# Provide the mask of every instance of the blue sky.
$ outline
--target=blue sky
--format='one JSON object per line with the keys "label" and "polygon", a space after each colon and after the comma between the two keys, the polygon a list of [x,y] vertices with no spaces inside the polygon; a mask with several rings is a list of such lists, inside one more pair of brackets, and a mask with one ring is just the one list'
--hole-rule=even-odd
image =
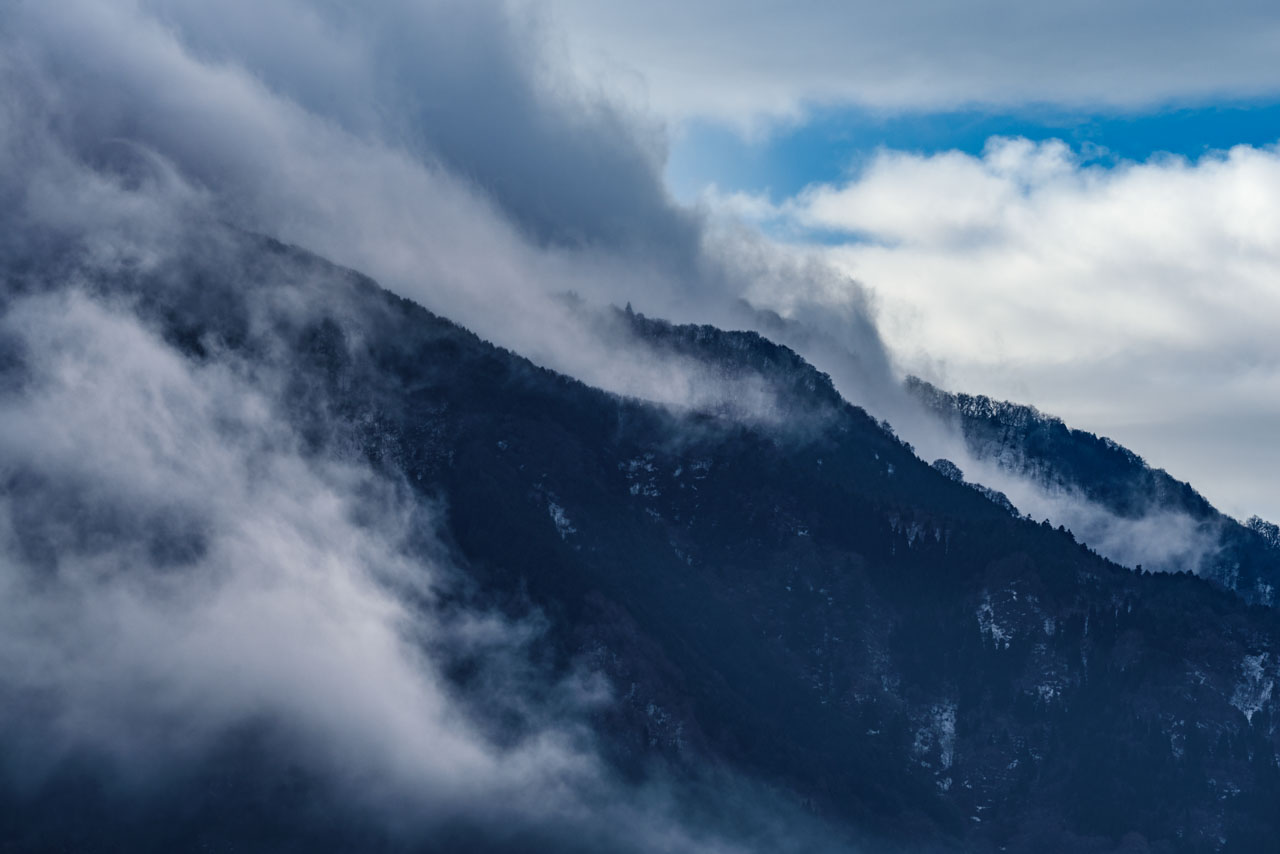
{"label": "blue sky", "polygon": [[1120,160],[1143,161],[1161,153],[1193,158],[1237,145],[1268,146],[1280,139],[1280,99],[1253,99],[1125,112],[1087,113],[1048,106],[1031,106],[1015,111],[968,110],[891,114],[854,108],[823,108],[797,121],[783,122],[762,132],[746,133],[734,124],[713,119],[689,119],[672,134],[667,176],[672,191],[682,200],[691,201],[710,183],[723,192],[767,193],[776,200],[793,196],[809,184],[837,182],[856,170],[880,147],[928,154],[953,149],[978,155],[992,136],[1022,136],[1033,140],[1060,139],[1098,165],[1113,165]]}

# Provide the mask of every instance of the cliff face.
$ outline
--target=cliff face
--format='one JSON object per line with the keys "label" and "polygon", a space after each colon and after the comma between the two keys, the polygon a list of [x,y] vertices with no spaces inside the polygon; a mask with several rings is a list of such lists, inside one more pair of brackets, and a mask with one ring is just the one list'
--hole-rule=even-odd
{"label": "cliff face", "polygon": [[[705,364],[711,377],[751,381],[771,403],[763,419],[757,407],[671,408],[610,395],[535,366],[353,273],[252,235],[225,234],[159,271],[99,277],[91,288],[129,302],[185,360],[203,365],[230,358],[284,369],[275,399],[310,452],[359,460],[441,515],[439,541],[466,578],[456,597],[501,613],[540,613],[549,627],[538,651],[553,676],[584,668],[607,679],[610,695],[589,717],[594,736],[621,777],[702,777],[726,768],[892,850],[1257,851],[1279,832],[1273,806],[1280,791],[1273,687],[1280,664],[1278,615],[1187,574],[1136,574],[1097,556],[1068,532],[1021,518],[925,462],[866,413],[841,401],[826,378],[787,350],[755,335],[670,325],[623,312],[612,318],[622,332]],[[162,850],[198,837],[222,848],[273,849],[284,836],[316,849],[436,849],[438,841],[393,838],[288,800],[272,757],[249,741],[219,755],[170,793],[137,799],[127,816],[103,805],[110,769],[89,762],[7,791],[0,829],[22,849]],[[977,449],[1007,448],[1022,468],[1082,485],[1123,513],[1162,501],[1214,519],[1200,496],[1102,440],[1087,441],[1030,412],[935,395],[936,406],[953,409]],[[486,701],[464,656],[447,668],[459,692]]]}

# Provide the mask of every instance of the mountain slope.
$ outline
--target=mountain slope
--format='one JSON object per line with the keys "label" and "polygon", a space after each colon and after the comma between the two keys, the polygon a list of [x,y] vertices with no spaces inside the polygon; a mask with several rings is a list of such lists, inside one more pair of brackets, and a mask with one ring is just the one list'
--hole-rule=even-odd
{"label": "mountain slope", "polygon": [[[868,414],[839,400],[819,372],[760,336],[622,317],[639,335],[734,377],[753,376],[780,402],[764,420],[732,409],[679,409],[611,395],[537,367],[361,277],[297,250],[251,235],[214,232],[156,269],[96,272],[85,286],[103,298],[126,302],[192,364],[241,360],[251,370],[284,369],[274,399],[311,452],[362,459],[424,506],[441,508],[440,543],[467,578],[455,596],[513,616],[535,608],[550,626],[538,649],[549,681],[584,667],[607,678],[613,694],[589,719],[609,761],[623,779],[702,778],[720,767],[762,783],[825,820],[906,850],[1253,851],[1280,831],[1272,806],[1280,788],[1272,690],[1279,665],[1280,617],[1186,575],[1137,575],[1097,556],[1062,530],[1020,519],[926,464]],[[7,790],[0,827],[15,849],[167,850],[200,839],[216,847],[275,851],[289,838],[300,848],[449,850],[439,839],[401,839],[310,803],[255,739],[272,741],[257,729],[170,793],[134,799],[128,815],[110,810],[111,768],[94,762]],[[459,692],[497,706],[472,661],[461,655],[448,668]],[[10,289],[9,303],[52,285],[39,273]],[[21,356],[5,366],[7,394],[21,394]],[[498,709],[486,724],[499,733],[515,725]],[[7,489],[21,499],[26,481],[11,478]]]}

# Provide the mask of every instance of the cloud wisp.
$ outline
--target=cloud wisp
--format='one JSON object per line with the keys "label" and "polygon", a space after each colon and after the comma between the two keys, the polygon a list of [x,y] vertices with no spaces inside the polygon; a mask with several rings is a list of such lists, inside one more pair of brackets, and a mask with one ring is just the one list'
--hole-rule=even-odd
{"label": "cloud wisp", "polygon": [[[737,300],[748,292],[769,296],[764,286],[788,260],[759,238],[720,239],[701,213],[674,204],[662,183],[662,130],[650,120],[572,82],[537,14],[503,4],[387,1],[358,16],[339,4],[286,0],[227,6],[212,16],[203,4],[175,0],[105,3],[64,2],[22,6],[12,15],[10,72],[26,89],[44,91],[51,135],[81,158],[101,157],[102,147],[120,139],[154,154],[206,194],[219,216],[241,227],[270,234],[376,277],[384,285],[540,363],[612,390],[667,401],[682,382],[656,382],[638,360],[581,326],[554,295],[572,291],[594,303],[632,303],[649,314],[687,321],[738,323]],[[859,300],[848,302],[850,348],[885,385],[883,349]],[[790,274],[836,275],[827,267],[813,263]],[[287,34],[267,42],[266,31]]]}

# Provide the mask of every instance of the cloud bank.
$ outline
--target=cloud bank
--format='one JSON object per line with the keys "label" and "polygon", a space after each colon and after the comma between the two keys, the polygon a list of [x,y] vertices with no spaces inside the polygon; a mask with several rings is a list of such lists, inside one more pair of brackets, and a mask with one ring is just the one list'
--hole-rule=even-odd
{"label": "cloud bank", "polygon": [[[91,761],[109,793],[177,786],[244,732],[257,733],[256,749],[295,765],[318,785],[317,804],[380,828],[374,838],[409,843],[446,832],[498,850],[530,844],[561,849],[709,851],[750,850],[784,826],[802,837],[814,831],[803,822],[771,828],[779,810],[740,837],[739,825],[695,819],[672,799],[692,794],[657,779],[624,785],[595,753],[586,725],[589,711],[608,701],[607,687],[588,673],[559,682],[533,665],[525,646],[538,635],[538,623],[445,607],[440,601],[459,581],[429,537],[433,519],[401,490],[357,462],[308,453],[279,410],[270,372],[227,356],[192,363],[133,316],[74,287],[14,299],[0,319],[0,340],[8,353],[0,450],[0,695],[6,747],[0,779],[21,791],[57,774],[64,764]],[[473,655],[488,673],[479,696],[464,694],[442,674],[451,654]],[[524,723],[496,738],[472,702],[515,712]],[[296,838],[308,838],[308,817],[272,803]],[[747,781],[722,780],[739,798],[767,799]]]}
{"label": "cloud bank", "polygon": [[838,238],[824,253],[830,261],[876,293],[879,329],[902,367],[945,386],[1033,404],[1081,428],[1113,438],[1198,488],[1232,515],[1280,515],[1280,500],[1259,470],[1280,471],[1274,428],[1280,421],[1280,354],[1274,345],[1275,317],[1280,316],[1280,249],[1273,236],[1280,225],[1280,151],[1241,146],[1192,161],[1166,156],[1104,168],[1057,141],[994,138],[980,157],[952,151],[929,156],[883,150],[845,183],[815,186],[776,206],[761,198],[729,208],[804,234],[817,230]]}
{"label": "cloud bank", "polygon": [[1186,0],[1156,4],[1142,0],[1029,5],[1011,0],[984,0],[960,4],[936,0],[913,0],[892,4],[827,0],[797,4],[763,0],[686,3],[662,0],[641,5],[572,0],[551,0],[556,19],[566,29],[584,75],[617,80],[662,114],[678,118],[709,117],[747,126],[801,116],[808,106],[848,104],[876,110],[911,111],[1048,104],[1094,110],[1149,108],[1175,102],[1277,95],[1280,81],[1272,56],[1280,23],[1268,3],[1242,0],[1207,5]]}
{"label": "cloud bank", "polygon": [[[788,260],[744,234],[727,243],[697,212],[675,205],[662,185],[662,130],[642,116],[573,83],[539,17],[524,7],[487,3],[386,1],[358,14],[343,4],[284,0],[219,7],[180,0],[96,3],[62,0],[17,6],[10,16],[10,68],[15,90],[40,91],[51,137],[81,159],[95,159],[119,139],[155,155],[203,193],[222,219],[317,251],[523,355],[601,387],[667,402],[676,383],[657,383],[609,342],[598,341],[551,296],[572,291],[595,303],[631,301],[651,315],[731,325],[739,296],[770,281]],[[857,300],[849,301],[850,349],[883,384],[886,361],[872,323],[856,314]]]}

